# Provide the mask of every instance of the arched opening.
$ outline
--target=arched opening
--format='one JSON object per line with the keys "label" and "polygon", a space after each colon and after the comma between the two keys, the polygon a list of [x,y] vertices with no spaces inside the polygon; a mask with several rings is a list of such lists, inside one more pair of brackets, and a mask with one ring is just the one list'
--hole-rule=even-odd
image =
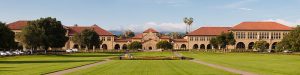
{"label": "arched opening", "polygon": [[127,45],[125,43],[122,47],[123,50],[126,50],[127,49]]}
{"label": "arched opening", "polygon": [[250,42],[248,46],[248,49],[253,49],[254,43],[255,42]]}
{"label": "arched opening", "polygon": [[117,43],[114,47],[115,50],[119,50],[120,49],[120,45],[118,44]]}
{"label": "arched opening", "polygon": [[200,49],[205,49],[205,45],[203,44],[201,44],[200,47]]}
{"label": "arched opening", "polygon": [[105,44],[103,44],[102,47],[103,50],[107,50],[107,45]]}
{"label": "arched opening", "polygon": [[79,48],[78,44],[76,44],[72,47],[78,49]]}
{"label": "arched opening", "polygon": [[274,42],[272,45],[272,49],[275,49],[277,44],[277,42]]}
{"label": "arched opening", "polygon": [[236,46],[236,49],[245,49],[245,44],[242,42],[238,42]]}
{"label": "arched opening", "polygon": [[207,47],[207,49],[212,49],[212,48],[211,44],[208,44]]}
{"label": "arched opening", "polygon": [[198,49],[198,45],[196,44],[194,44],[193,47],[193,49]]}
{"label": "arched opening", "polygon": [[182,49],[186,49],[186,45],[184,44],[182,44],[180,48]]}
{"label": "arched opening", "polygon": [[265,47],[267,49],[269,49],[270,44],[268,42]]}
{"label": "arched opening", "polygon": [[152,50],[152,47],[147,48],[150,50]]}

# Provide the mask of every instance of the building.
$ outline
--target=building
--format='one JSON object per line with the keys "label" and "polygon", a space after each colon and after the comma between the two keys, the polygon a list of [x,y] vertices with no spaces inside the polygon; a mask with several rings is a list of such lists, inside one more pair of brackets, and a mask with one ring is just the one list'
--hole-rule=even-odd
{"label": "building", "polygon": [[[143,50],[157,50],[156,45],[159,41],[168,41],[172,43],[174,47],[174,49],[216,49],[219,47],[214,47],[209,43],[210,39],[215,37],[219,35],[223,32],[225,33],[228,32],[233,32],[236,40],[236,44],[233,46],[229,46],[229,49],[253,49],[254,42],[260,40],[264,40],[268,42],[267,48],[270,49],[275,49],[275,45],[287,34],[292,30],[292,28],[275,22],[243,22],[239,24],[232,27],[201,27],[189,33],[182,39],[172,39],[167,36],[163,35],[162,35],[156,30],[152,28],[150,28],[139,34],[137,34],[133,37],[128,39],[118,39],[115,35],[110,32],[103,29],[97,25],[87,26],[81,26],[77,25],[71,26],[65,26],[67,33],[66,35],[70,38],[66,45],[63,49],[77,48],[81,47],[79,45],[71,41],[71,40],[74,35],[75,34],[80,32],[85,29],[92,29],[96,31],[103,42],[101,45],[95,47],[96,49],[107,50],[114,50],[127,49],[127,45],[134,41],[138,41],[142,43],[143,45]],[[17,21],[9,24],[8,23],[8,27],[17,34],[17,33],[21,32],[21,29],[26,26],[28,21]]]}

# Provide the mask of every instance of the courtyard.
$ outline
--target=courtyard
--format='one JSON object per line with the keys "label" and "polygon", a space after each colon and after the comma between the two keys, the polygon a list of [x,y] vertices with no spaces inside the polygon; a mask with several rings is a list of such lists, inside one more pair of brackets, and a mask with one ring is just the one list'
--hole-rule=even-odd
{"label": "courtyard", "polygon": [[[20,56],[0,57],[0,75],[32,75],[49,74],[83,66],[96,63],[107,61],[106,63],[96,65],[83,69],[76,70],[69,72],[64,73],[64,75],[81,75],[85,74],[92,75],[115,75],[119,74],[126,75],[209,75],[237,75],[237,73],[230,72],[219,68],[208,66],[204,64],[195,63],[190,60],[104,60],[109,58],[118,57],[124,54],[123,52],[101,52],[97,53],[80,53],[57,55],[36,55]],[[186,57],[190,57],[197,61],[201,61],[219,66],[221,66],[260,75],[296,75],[300,74],[299,70],[300,62],[299,54],[281,54],[249,53],[221,53],[209,52],[186,51],[182,52],[176,52]],[[135,57],[146,56],[158,56],[173,57],[177,55],[170,51],[166,51],[164,52],[131,52],[130,54]]]}

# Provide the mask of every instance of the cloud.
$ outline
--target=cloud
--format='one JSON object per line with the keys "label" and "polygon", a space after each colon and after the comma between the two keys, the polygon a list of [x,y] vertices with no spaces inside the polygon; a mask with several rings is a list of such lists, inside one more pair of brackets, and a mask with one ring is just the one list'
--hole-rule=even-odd
{"label": "cloud", "polygon": [[268,20],[263,20],[261,21],[268,22],[275,22],[280,23],[285,25],[292,26],[300,25],[300,19],[295,21],[289,21],[282,19],[266,19]]}
{"label": "cloud", "polygon": [[132,24],[131,24],[123,28],[125,29],[129,29],[136,32],[141,32],[149,28],[153,28],[157,30],[157,31],[164,32],[162,31],[175,32],[185,32],[186,25],[183,23],[176,23],[168,22],[164,23],[152,22],[147,22],[142,25]]}
{"label": "cloud", "polygon": [[246,11],[250,11],[254,9],[246,8],[246,5],[257,1],[259,0],[242,0],[240,1],[235,2],[222,6],[225,8],[236,9]]}
{"label": "cloud", "polygon": [[253,10],[254,9],[246,8],[239,8],[240,10],[249,11]]}

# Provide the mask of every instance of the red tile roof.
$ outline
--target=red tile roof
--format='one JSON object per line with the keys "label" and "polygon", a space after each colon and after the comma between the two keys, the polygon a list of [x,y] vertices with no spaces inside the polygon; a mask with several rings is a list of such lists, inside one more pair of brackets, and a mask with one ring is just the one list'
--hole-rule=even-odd
{"label": "red tile roof", "polygon": [[142,33],[147,33],[152,32],[153,33],[157,33],[159,32],[153,29],[154,28],[150,28],[146,30]]}
{"label": "red tile roof", "polygon": [[143,37],[143,33],[139,33],[141,34],[138,34],[131,38],[134,39],[141,39]]}
{"label": "red tile roof", "polygon": [[292,30],[292,28],[276,22],[243,22],[233,27],[231,30]]}
{"label": "red tile roof", "polygon": [[12,30],[20,30],[29,24],[26,24],[29,22],[27,21],[18,21],[8,24],[8,28],[10,28]]}
{"label": "red tile roof", "polygon": [[197,36],[199,35],[206,36],[204,35],[209,36],[213,36],[220,35],[223,31],[225,33],[229,31],[231,27],[202,27],[198,29],[187,34],[187,35],[192,36]]}
{"label": "red tile roof", "polygon": [[174,42],[187,42],[187,40],[185,39],[173,39]]}
{"label": "red tile roof", "polygon": [[112,34],[112,33],[105,30],[96,25],[90,26],[89,27],[79,26],[75,25],[75,26],[68,27],[69,29],[69,35],[74,35],[75,33],[79,33],[84,30],[87,29],[92,29],[96,32],[98,32],[96,33],[100,36],[114,36],[114,34]]}
{"label": "red tile roof", "polygon": [[159,39],[170,39],[170,37],[165,35],[163,35],[159,37],[161,38]]}

